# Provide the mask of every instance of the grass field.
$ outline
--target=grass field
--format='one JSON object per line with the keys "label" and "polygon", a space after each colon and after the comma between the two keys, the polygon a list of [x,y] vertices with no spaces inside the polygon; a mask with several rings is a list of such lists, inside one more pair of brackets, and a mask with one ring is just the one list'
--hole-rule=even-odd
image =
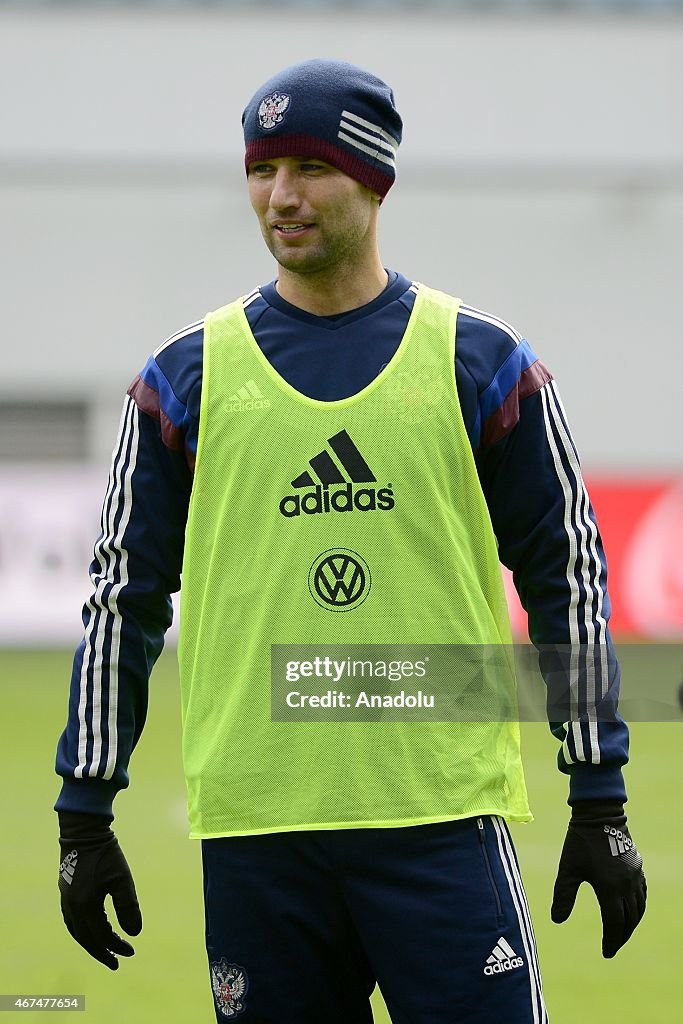
{"label": "grass field", "polygon": [[[54,749],[66,715],[71,653],[1,652],[2,724],[3,787],[0,993],[86,994],[86,1019],[95,1024],[207,1024],[215,1019],[204,956],[200,845],[186,839],[184,788],[180,758],[180,713],[174,654],[164,654],[152,677],[149,719],[131,766],[131,788],[117,799],[115,827],[135,877],[144,920],[143,932],[135,941],[136,955],[113,974],[87,956],[68,935],[61,920],[56,882],[59,854],[53,805],[60,782],[54,774]],[[633,938],[612,962],[601,959],[599,913],[591,891],[583,886],[573,915],[563,927],[550,924],[549,911],[554,875],[567,821],[566,781],[555,768],[556,743],[543,724],[524,725],[523,734],[528,787],[536,822],[513,828],[534,920],[551,1024],[668,1024],[683,1019],[678,957],[683,916],[683,808],[680,783],[683,728],[676,722],[632,724],[632,764],[626,768],[631,830],[644,856],[649,889],[649,911]],[[681,648],[658,646],[643,654],[643,649],[620,649],[624,675],[632,687],[670,679],[672,690],[679,682]],[[376,989],[373,1002],[377,1024],[390,1021]],[[22,1011],[22,1020],[44,1020],[44,1013]]]}

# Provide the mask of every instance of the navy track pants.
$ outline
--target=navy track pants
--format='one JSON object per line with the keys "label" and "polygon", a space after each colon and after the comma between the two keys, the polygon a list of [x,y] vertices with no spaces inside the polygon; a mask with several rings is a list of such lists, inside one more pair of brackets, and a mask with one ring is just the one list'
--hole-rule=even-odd
{"label": "navy track pants", "polygon": [[372,1024],[369,996],[378,983],[394,1024],[547,1024],[533,930],[512,841],[502,818],[486,816],[410,827],[304,831],[202,840],[207,953],[217,1021],[258,1024]]}

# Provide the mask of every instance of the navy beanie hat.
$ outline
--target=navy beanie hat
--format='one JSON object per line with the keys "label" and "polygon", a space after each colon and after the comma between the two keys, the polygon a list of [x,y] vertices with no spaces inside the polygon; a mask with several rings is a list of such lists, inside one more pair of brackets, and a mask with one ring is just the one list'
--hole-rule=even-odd
{"label": "navy beanie hat", "polygon": [[242,116],[246,150],[245,167],[254,161],[287,156],[315,157],[338,168],[382,197],[386,195],[396,177],[395,158],[402,135],[402,120],[396,109],[392,90],[380,79],[358,67],[342,61],[314,59],[288,67],[271,78],[252,97]]}

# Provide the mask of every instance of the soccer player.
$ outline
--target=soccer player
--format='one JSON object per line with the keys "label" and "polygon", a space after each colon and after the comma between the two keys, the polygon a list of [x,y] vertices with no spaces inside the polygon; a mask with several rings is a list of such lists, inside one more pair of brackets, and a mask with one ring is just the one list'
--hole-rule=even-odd
{"label": "soccer player", "polygon": [[[58,745],[61,904],[68,930],[91,955],[113,970],[134,948],[112,929],[103,907],[108,892],[123,931],[136,936],[143,926],[131,874],[112,829],[114,796],[128,785],[128,763],[145,721],[149,675],[171,620],[170,594],[182,587],[179,655],[190,836],[202,840],[208,966],[218,1020],[311,1024],[372,1021],[369,995],[378,982],[395,1024],[452,1024],[456,1021],[541,1023],[547,1020],[532,924],[507,821],[530,819],[516,722],[410,720],[395,713],[374,721],[340,713],[292,721],[272,711],[271,667],[282,644],[329,654],[333,645],[455,645],[500,648],[511,640],[499,560],[511,568],[538,649],[568,647],[571,705],[563,721],[551,721],[561,770],[569,777],[570,822],[559,864],[551,917],[566,920],[582,880],[593,885],[603,918],[603,956],[614,957],[644,914],[646,892],[642,863],[627,829],[622,766],[627,762],[628,728],[615,712],[620,672],[608,632],[609,605],[603,549],[556,384],[523,336],[501,319],[384,267],[376,244],[380,206],[394,182],[402,124],[389,86],[351,64],[315,59],[283,70],[256,91],[243,115],[248,194],[266,244],[277,263],[277,278],[198,320],[163,343],[131,384],[125,402],[91,572],[94,591],[84,611],[85,634],[74,660],[68,721]],[[291,692],[305,692],[317,661],[293,661],[303,674]],[[546,682],[558,676],[557,659],[545,659]]]}

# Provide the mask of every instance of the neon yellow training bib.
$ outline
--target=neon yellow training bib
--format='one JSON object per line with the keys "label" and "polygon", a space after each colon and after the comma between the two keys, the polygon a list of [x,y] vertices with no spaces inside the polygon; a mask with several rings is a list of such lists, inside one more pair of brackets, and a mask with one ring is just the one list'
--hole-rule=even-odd
{"label": "neon yellow training bib", "polygon": [[208,315],[205,321],[203,375],[198,451],[187,528],[182,580],[179,658],[183,715],[183,752],[192,838],[299,830],[412,825],[492,813],[516,820],[530,820],[516,723],[405,721],[273,721],[271,715],[271,644],[510,644],[511,636],[496,543],[459,404],[454,373],[454,347],[459,300],[420,285],[402,343],[387,366],[366,388],[349,398],[328,402],[309,399],[290,386],[266,360],[250,330],[241,299]]}

